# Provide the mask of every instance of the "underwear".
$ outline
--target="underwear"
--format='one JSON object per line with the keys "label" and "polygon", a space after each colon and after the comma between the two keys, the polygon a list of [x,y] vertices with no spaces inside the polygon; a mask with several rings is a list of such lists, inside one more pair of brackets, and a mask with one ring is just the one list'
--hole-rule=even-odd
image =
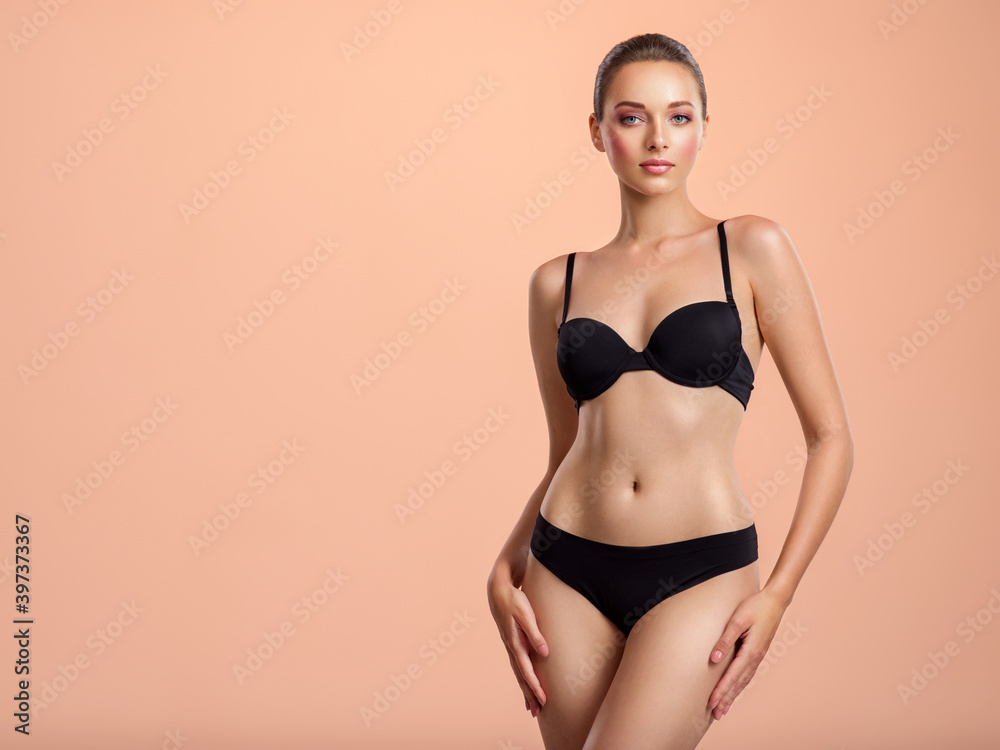
{"label": "underwear", "polygon": [[714,300],[695,302],[676,309],[661,320],[654,330],[645,349],[638,352],[625,342],[613,328],[588,316],[567,319],[575,252],[567,256],[564,310],[558,332],[557,358],[559,370],[578,411],[582,401],[595,398],[613,385],[624,371],[655,370],[668,380],[685,386],[701,388],[718,385],[738,399],[745,411],[753,388],[754,370],[742,345],[742,327],[738,309],[732,291],[724,222],[719,222],[718,229],[726,301]]}
{"label": "underwear", "polygon": [[574,535],[551,524],[538,512],[530,543],[531,553],[547,568],[561,580],[584,596],[627,637],[634,626],[648,611],[667,598],[721,574],[741,568],[758,560],[757,534],[754,523],[743,529],[651,546],[625,546],[604,543]]}

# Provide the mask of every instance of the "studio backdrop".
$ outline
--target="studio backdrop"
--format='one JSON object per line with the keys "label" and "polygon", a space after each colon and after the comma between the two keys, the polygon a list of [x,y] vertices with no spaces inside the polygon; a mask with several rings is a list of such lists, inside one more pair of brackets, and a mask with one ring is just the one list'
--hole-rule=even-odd
{"label": "studio backdrop", "polygon": [[[784,748],[828,750],[979,750],[1000,745],[994,702],[1000,653],[1000,568],[998,556],[996,331],[1000,294],[996,231],[998,5],[987,2],[728,0],[705,2],[313,2],[12,0],[1,11],[0,268],[3,512],[0,521],[3,747],[219,750],[269,748],[541,749],[486,601],[486,580],[496,556],[546,469],[547,433],[528,343],[527,292],[531,272],[549,258],[606,245],[619,224],[618,180],[587,134],[597,65],[614,44],[638,33],[660,32],[687,44],[704,71],[711,125],[688,186],[693,203],[709,217],[766,216],[786,229],[809,275],[854,432],[855,464],[846,498],[751,684],[701,743],[706,750]],[[767,349],[736,444],[736,468],[759,533],[762,583],[776,561],[795,507],[806,451],[800,424]]]}

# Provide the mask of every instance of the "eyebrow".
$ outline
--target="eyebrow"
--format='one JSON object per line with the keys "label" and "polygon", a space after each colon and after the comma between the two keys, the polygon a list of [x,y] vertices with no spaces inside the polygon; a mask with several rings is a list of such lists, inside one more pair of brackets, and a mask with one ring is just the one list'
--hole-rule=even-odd
{"label": "eyebrow", "polygon": [[[615,109],[625,106],[644,110],[646,109],[644,105],[640,103],[631,101],[622,101],[615,105],[614,109]],[[691,102],[685,100],[683,101],[679,101],[671,102],[666,109],[670,109],[682,106],[694,107]]]}

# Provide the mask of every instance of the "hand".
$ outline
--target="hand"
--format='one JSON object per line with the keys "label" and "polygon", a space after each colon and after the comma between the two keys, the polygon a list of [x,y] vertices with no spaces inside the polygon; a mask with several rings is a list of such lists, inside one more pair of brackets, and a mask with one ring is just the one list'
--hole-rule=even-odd
{"label": "hand", "polygon": [[719,681],[709,698],[709,706],[716,721],[726,714],[738,695],[750,681],[764,657],[777,629],[787,605],[765,589],[752,595],[740,603],[725,628],[722,636],[713,649],[710,659],[712,663],[720,663],[740,638],[742,642],[736,648],[736,655]]}
{"label": "hand", "polygon": [[524,592],[517,588],[509,581],[491,582],[488,587],[488,596],[491,610],[509,657],[513,671],[524,696],[526,707],[535,718],[547,699],[536,675],[529,654],[532,647],[542,656],[548,656],[548,647],[537,626],[532,608]]}

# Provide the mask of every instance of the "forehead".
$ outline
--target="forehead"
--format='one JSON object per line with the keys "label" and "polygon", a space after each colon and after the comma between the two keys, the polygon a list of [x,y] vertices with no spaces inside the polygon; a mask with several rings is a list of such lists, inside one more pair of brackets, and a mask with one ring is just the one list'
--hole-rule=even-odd
{"label": "forehead", "polygon": [[664,61],[643,61],[626,64],[618,71],[608,89],[607,106],[614,107],[620,100],[629,100],[644,104],[647,108],[666,107],[670,102],[685,100],[697,103],[698,91],[696,83],[687,67],[679,63]]}

